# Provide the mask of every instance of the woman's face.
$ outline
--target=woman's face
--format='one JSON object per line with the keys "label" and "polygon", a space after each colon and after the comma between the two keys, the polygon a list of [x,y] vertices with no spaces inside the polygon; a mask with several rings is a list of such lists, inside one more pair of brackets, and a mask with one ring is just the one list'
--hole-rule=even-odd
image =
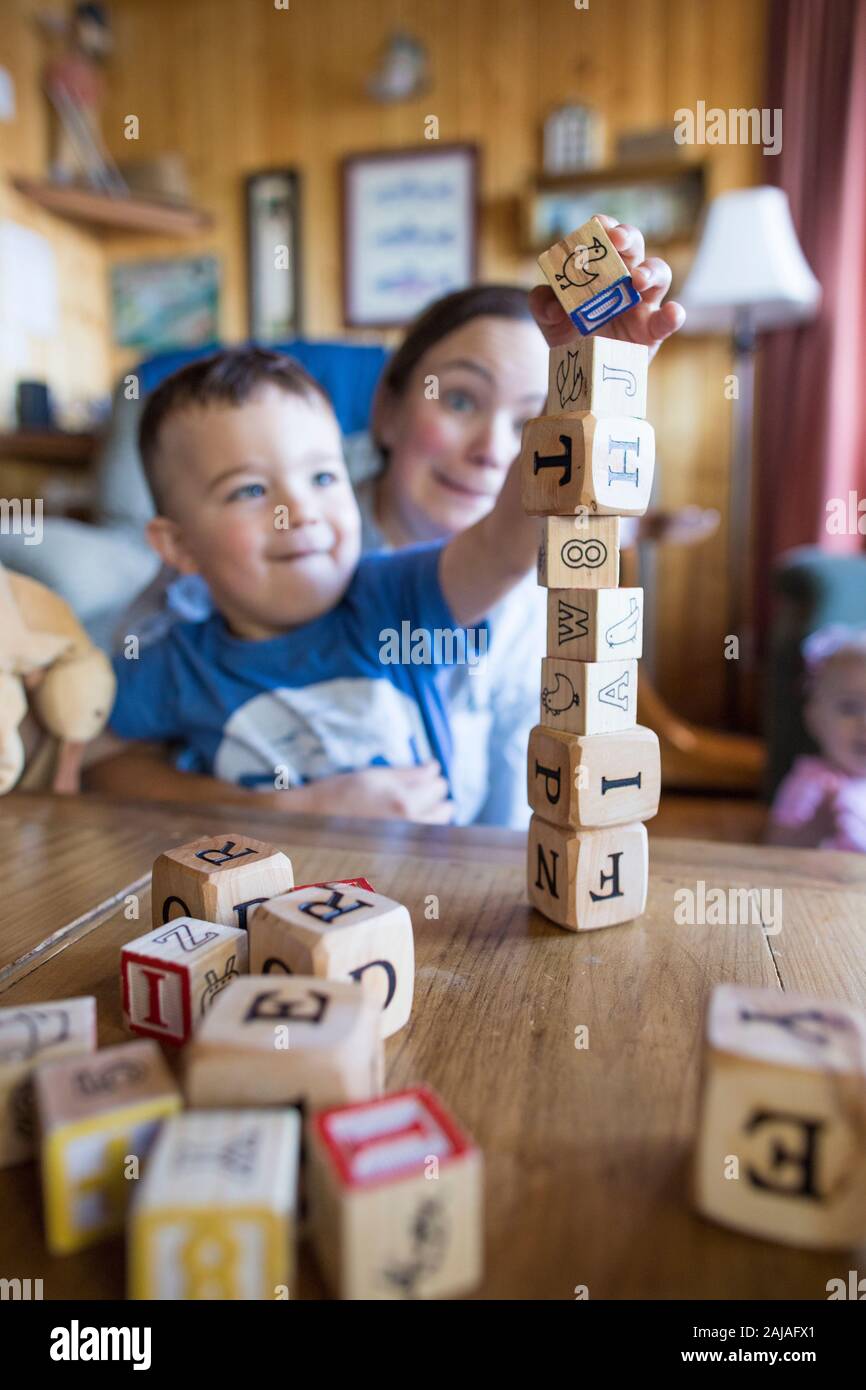
{"label": "woman's face", "polygon": [[382,483],[383,514],[397,523],[407,540],[424,540],[455,534],[479,520],[491,509],[510,465],[519,451],[524,421],[544,412],[547,388],[548,350],[541,334],[533,322],[485,315],[474,319],[435,344],[420,360],[400,397],[386,395],[377,402],[376,431],[378,440],[389,452],[389,466]]}

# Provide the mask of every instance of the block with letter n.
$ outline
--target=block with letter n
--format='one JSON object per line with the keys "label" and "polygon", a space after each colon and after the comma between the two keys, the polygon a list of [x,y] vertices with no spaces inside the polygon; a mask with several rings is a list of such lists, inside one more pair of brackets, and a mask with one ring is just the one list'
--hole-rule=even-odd
{"label": "block with letter n", "polygon": [[648,844],[646,826],[636,822],[600,829],[579,831],[551,824],[535,813],[531,818],[528,842],[527,885],[530,903],[558,925],[574,931],[589,930],[628,922],[640,916],[645,909],[648,884]]}
{"label": "block with letter n", "polygon": [[155,928],[177,917],[195,918],[245,929],[252,907],[295,886],[292,865],[287,856],[271,844],[235,834],[206,836],[163,853],[154,863],[152,879],[152,924]]}

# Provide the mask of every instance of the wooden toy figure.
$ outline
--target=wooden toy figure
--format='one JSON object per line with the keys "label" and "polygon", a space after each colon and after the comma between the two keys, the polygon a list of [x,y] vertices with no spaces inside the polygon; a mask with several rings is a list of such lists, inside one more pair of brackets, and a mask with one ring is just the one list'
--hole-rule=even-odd
{"label": "wooden toy figure", "polygon": [[27,785],[34,788],[41,783],[56,791],[77,791],[83,747],[103,730],[113,702],[115,682],[109,660],[92,643],[66,603],[39,582],[0,568],[0,795],[12,789],[20,779],[25,763],[25,747],[19,729],[27,712],[27,696],[43,729],[59,742],[53,771],[49,766],[56,752],[49,743],[40,747],[27,773]]}
{"label": "wooden toy figure", "polygon": [[51,177],[57,183],[85,182],[91,186],[124,193],[125,187],[106,151],[100,131],[100,117],[104,94],[104,82],[100,66],[112,51],[113,43],[107,11],[102,3],[77,3],[69,20],[51,13],[40,15],[37,20],[44,33],[63,42],[63,50],[46,64],[44,76],[44,88],[52,107],[53,119]]}

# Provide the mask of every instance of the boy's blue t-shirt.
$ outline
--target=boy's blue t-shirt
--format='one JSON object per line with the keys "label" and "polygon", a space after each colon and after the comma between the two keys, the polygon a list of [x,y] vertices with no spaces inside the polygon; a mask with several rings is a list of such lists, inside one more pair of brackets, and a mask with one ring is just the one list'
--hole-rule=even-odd
{"label": "boy's blue t-shirt", "polygon": [[131,660],[119,655],[113,663],[119,686],[109,728],[124,739],[174,742],[181,746],[176,765],[187,771],[209,774],[252,789],[295,785],[375,765],[408,766],[436,757],[448,777],[452,753],[446,701],[439,683],[440,667],[429,662],[384,663],[379,652],[396,653],[387,629],[403,637],[404,653],[412,629],[427,633],[431,645],[435,629],[459,632],[441,589],[437,571],[442,545],[437,544],[363,558],[341,603],[317,619],[264,642],[233,637],[219,613],[202,622],[175,624],[163,638]]}

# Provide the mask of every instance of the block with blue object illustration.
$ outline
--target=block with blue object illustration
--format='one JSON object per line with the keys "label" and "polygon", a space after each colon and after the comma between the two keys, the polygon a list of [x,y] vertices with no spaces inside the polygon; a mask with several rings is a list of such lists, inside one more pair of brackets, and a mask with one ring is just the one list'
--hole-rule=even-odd
{"label": "block with blue object illustration", "polygon": [[557,242],[538,258],[538,262],[561,304],[582,335],[587,336],[639,302],[639,295],[634,287],[626,265],[616,250],[598,218],[591,218],[587,223]]}

